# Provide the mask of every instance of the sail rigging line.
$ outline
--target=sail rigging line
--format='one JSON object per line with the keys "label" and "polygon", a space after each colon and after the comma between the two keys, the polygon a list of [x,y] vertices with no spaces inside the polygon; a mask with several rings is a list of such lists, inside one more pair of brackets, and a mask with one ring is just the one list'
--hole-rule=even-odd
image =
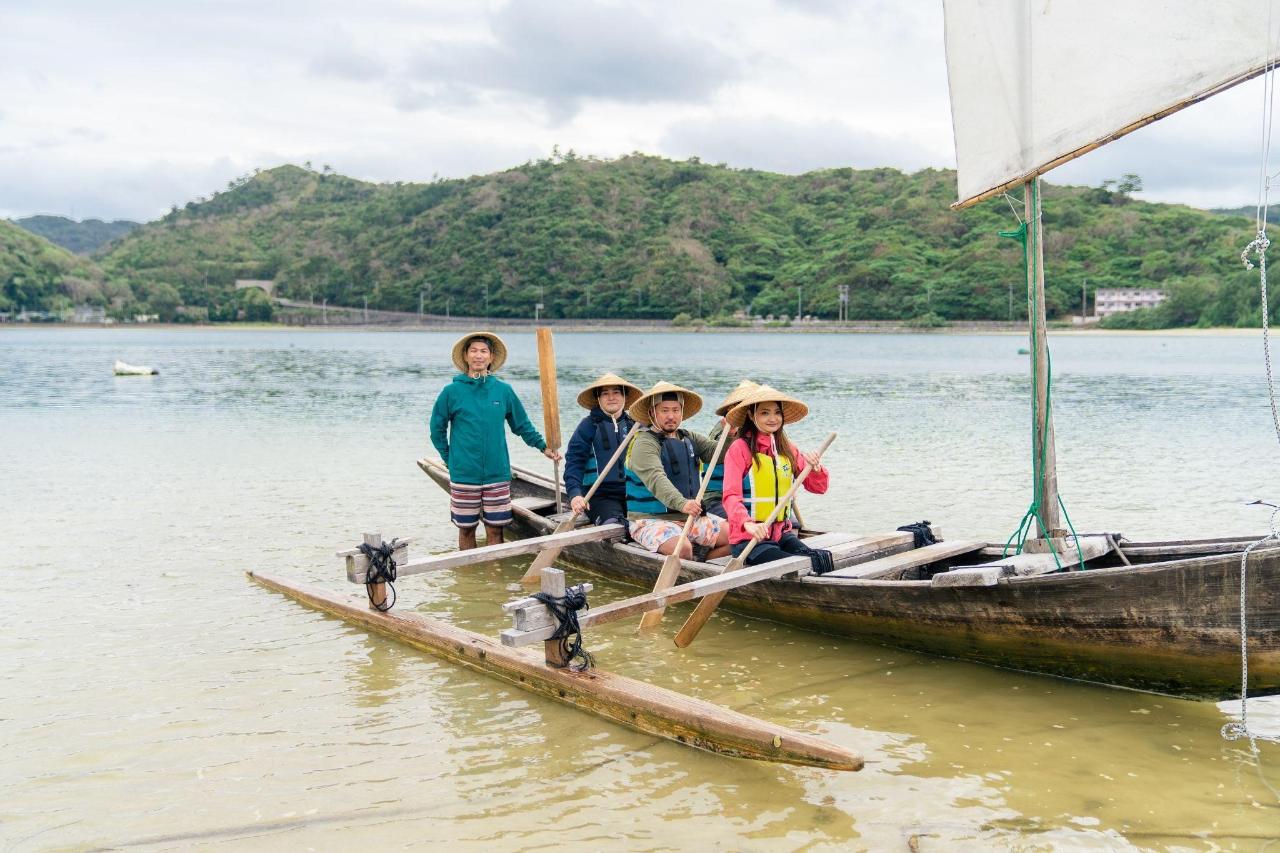
{"label": "sail rigging line", "polygon": [[[1274,110],[1276,59],[1270,59],[1264,77],[1264,98],[1262,110],[1262,149],[1260,159],[1259,192],[1255,237],[1241,253],[1241,259],[1248,270],[1255,267],[1249,255],[1256,254],[1258,259],[1260,299],[1265,374],[1274,431],[1280,442],[1280,416],[1277,412],[1277,399],[1270,348],[1269,301],[1266,256],[1270,243],[1266,233],[1270,183],[1273,176],[1269,175],[1272,122]],[[1260,780],[1280,801],[1280,794],[1263,775],[1257,740],[1280,743],[1280,736],[1262,735],[1250,730],[1247,717],[1248,686],[1247,564],[1251,551],[1269,541],[1280,541],[1280,533],[1277,529],[1277,517],[1280,513],[1280,505],[1266,504],[1273,507],[1269,522],[1270,533],[1246,547],[1242,554],[1240,568],[1240,629],[1241,675],[1240,721],[1226,724],[1221,728],[1221,736],[1230,742],[1244,738],[1248,740]],[[1267,36],[1271,48],[1270,55],[1275,56],[1276,36],[1272,26],[1273,0],[1269,5]]]}
{"label": "sail rigging line", "polygon": [[[1002,559],[1007,556],[1011,545],[1017,540],[1015,554],[1022,554],[1033,522],[1038,522],[1045,535],[1046,545],[1055,562],[1055,570],[1061,570],[1063,566],[1043,511],[1043,472],[1047,466],[1048,431],[1051,420],[1052,390],[1052,357],[1048,347],[1046,334],[1045,416],[1043,420],[1043,430],[1037,437],[1037,426],[1040,422],[1036,394],[1032,393],[1033,498],[1016,529],[1006,541],[1001,555]],[[1040,238],[1040,234],[1033,235],[1032,223],[1018,217],[1019,229],[997,232],[1000,237],[1014,239],[1021,243],[1028,294],[1028,320],[1031,340],[1032,364],[1032,388],[1038,387],[1038,361],[1035,356],[1039,334],[1034,317],[1035,288],[1041,273],[1039,266],[1040,251],[1031,252],[1029,241]],[[1084,558],[1078,535],[1074,529],[1059,491],[1056,497],[1076,546],[1080,570],[1084,569]],[[1029,182],[1033,209],[1039,216],[1040,204],[1040,180],[1036,178]],[[1006,191],[1004,195],[1009,202],[1009,195]]]}

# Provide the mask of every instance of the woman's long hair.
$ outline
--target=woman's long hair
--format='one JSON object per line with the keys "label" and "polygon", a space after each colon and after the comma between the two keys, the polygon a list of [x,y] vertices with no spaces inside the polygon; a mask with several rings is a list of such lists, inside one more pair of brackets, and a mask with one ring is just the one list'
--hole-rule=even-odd
{"label": "woman's long hair", "polygon": [[[739,431],[739,437],[747,442],[752,455],[752,467],[756,467],[756,447],[759,430],[755,424],[752,416],[755,407],[753,405]],[[785,433],[785,416],[784,423],[773,435],[777,452],[789,458],[793,471],[797,471],[797,456],[791,443]]]}

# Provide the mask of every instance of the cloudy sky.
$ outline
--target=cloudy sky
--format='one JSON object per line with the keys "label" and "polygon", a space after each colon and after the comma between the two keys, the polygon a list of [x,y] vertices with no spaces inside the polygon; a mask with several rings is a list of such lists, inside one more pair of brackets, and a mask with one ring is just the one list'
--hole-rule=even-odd
{"label": "cloudy sky", "polygon": [[[254,169],[306,161],[370,181],[417,181],[490,172],[549,155],[553,146],[608,158],[635,151],[791,173],[826,167],[954,167],[939,0],[629,0],[362,0],[222,0],[196,3],[177,0],[0,0],[0,217],[50,213],[77,217],[150,219]],[[1128,171],[1143,175],[1149,199],[1209,206],[1247,204],[1256,197],[1259,84],[1255,81],[1186,111],[1054,172],[1051,181],[1092,184]]]}

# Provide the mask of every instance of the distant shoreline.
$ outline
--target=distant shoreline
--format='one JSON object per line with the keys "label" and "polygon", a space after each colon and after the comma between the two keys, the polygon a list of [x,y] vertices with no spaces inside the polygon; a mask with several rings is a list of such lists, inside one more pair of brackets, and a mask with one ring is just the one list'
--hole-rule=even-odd
{"label": "distant shoreline", "polygon": [[[471,325],[451,324],[383,324],[301,325],[269,323],[201,324],[179,323],[116,324],[36,323],[0,323],[0,332],[10,330],[60,330],[251,331],[416,333],[463,333],[470,329],[490,329],[496,332],[529,333],[544,325],[559,333],[677,333],[700,334],[745,333],[794,334],[843,334],[984,335],[1024,337],[1029,333],[1026,327],[1007,323],[954,323],[944,327],[924,328],[889,322],[852,323],[843,325],[808,324],[786,327],[745,326],[741,327],[678,327],[667,324],[644,325],[591,323],[576,324],[571,321],[554,321],[546,324],[514,323],[482,319]],[[1206,328],[1187,327],[1149,330],[1108,329],[1062,325],[1049,325],[1050,335],[1180,337],[1216,336],[1239,337],[1260,335],[1261,328],[1218,327]]]}

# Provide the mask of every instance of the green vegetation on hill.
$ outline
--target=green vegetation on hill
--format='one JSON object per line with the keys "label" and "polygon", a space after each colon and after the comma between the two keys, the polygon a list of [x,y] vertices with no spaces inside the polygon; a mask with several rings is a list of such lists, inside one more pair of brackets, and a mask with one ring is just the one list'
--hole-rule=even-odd
{"label": "green vegetation on hill", "polygon": [[[260,171],[131,232],[99,259],[107,278],[131,283],[138,304],[177,299],[187,305],[207,307],[212,320],[245,316],[247,296],[232,289],[235,278],[273,278],[282,297],[416,312],[420,297],[427,313],[531,318],[539,301],[546,317],[718,317],[744,308],[758,314],[793,315],[800,300],[803,313],[835,318],[840,284],[850,285],[849,319],[903,319],[931,325],[951,320],[1025,318],[1020,246],[996,235],[1018,224],[1003,199],[953,212],[954,172],[929,169],[910,175],[891,169],[838,169],[791,176],[635,155],[608,162],[567,154],[490,175],[426,184],[373,184],[291,165]],[[1121,188],[1049,187],[1044,192],[1049,314],[1079,312],[1081,287],[1165,287],[1178,298],[1177,323],[1255,324],[1256,276],[1239,265],[1239,251],[1251,237],[1251,221],[1183,207],[1135,201]]]}
{"label": "green vegetation on hill", "polygon": [[108,222],[96,219],[88,219],[80,222],[61,216],[38,215],[14,220],[17,225],[77,254],[87,255],[138,227],[139,223],[123,220]]}
{"label": "green vegetation on hill", "polygon": [[6,220],[0,220],[0,312],[17,312],[23,310],[58,312],[72,308],[76,304],[108,305],[114,299],[131,301],[134,296],[126,285],[122,290],[106,282],[102,271],[93,263],[47,241]]}

